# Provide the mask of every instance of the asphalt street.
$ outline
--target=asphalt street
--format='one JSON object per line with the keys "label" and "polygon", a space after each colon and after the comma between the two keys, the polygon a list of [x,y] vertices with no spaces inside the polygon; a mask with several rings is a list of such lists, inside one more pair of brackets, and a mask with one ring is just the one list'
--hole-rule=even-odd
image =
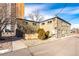
{"label": "asphalt street", "polygon": [[79,36],[71,36],[73,37],[68,37],[64,39],[61,39],[49,42],[45,43],[46,44],[41,44],[37,46],[30,47],[28,48],[30,49],[26,48],[12,52],[7,53],[3,54],[0,55],[3,56],[32,56],[30,55],[37,56],[79,56]]}

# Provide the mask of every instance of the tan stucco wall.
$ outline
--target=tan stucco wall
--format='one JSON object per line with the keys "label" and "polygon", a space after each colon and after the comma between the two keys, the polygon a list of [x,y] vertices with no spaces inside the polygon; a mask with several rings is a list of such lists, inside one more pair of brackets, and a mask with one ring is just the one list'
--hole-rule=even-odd
{"label": "tan stucco wall", "polygon": [[55,34],[54,26],[55,28],[54,24],[55,25],[53,21],[54,20],[50,20],[52,21],[52,23],[48,23],[48,21],[44,22],[45,24],[43,26],[41,22],[40,27],[41,29],[42,27],[45,31],[49,31],[50,32],[50,36],[54,34]]}
{"label": "tan stucco wall", "polygon": [[[42,28],[46,31],[44,32],[48,31],[51,33],[48,35],[55,37],[61,37],[66,36],[70,34],[70,27],[72,26],[67,23],[57,18],[55,18],[44,22],[42,22],[37,25],[33,25],[33,22],[27,22],[35,29]],[[53,21],[50,23],[48,23],[48,21]],[[46,24],[41,24],[44,23]]]}
{"label": "tan stucco wall", "polygon": [[59,30],[58,31],[58,36],[60,37],[69,35],[70,31],[70,29],[71,25],[70,25],[65,22],[63,22],[63,21],[58,19],[58,26],[57,26]]}
{"label": "tan stucco wall", "polygon": [[38,39],[38,34],[36,33],[34,34],[25,34],[25,39],[27,40],[28,39],[29,40],[34,39]]}
{"label": "tan stucco wall", "polygon": [[27,25],[33,29],[36,30],[39,28],[39,24],[37,22],[36,25],[33,25],[34,22],[27,22],[29,23],[25,25]]}
{"label": "tan stucco wall", "polygon": [[[41,22],[40,27],[41,28],[42,28],[46,31],[50,31],[50,35],[56,34],[53,36],[57,37],[58,36],[59,37],[66,36],[70,34],[70,29],[71,25],[67,24],[69,23],[63,22],[63,21],[56,18],[51,20],[52,22],[53,23],[48,23],[48,21],[43,22],[45,23],[43,26]],[[50,20],[49,19],[49,21],[50,21]]]}

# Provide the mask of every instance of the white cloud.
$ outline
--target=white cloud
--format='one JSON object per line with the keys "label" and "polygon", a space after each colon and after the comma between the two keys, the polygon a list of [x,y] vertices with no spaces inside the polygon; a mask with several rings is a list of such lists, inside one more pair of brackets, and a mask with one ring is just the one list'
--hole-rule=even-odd
{"label": "white cloud", "polygon": [[[60,12],[61,15],[62,14],[69,14],[70,15],[79,14],[79,7],[67,7],[63,9],[64,8],[62,8],[54,9],[50,11],[51,13],[55,15],[56,14]],[[62,9],[64,10],[61,12],[59,11],[63,10]]]}
{"label": "white cloud", "polygon": [[71,26],[71,30],[73,28],[79,28],[79,24],[72,24]]}
{"label": "white cloud", "polygon": [[25,6],[25,17],[29,15],[28,14],[32,13],[36,10],[39,10],[44,9],[45,5],[39,5],[41,6],[37,5],[33,5],[35,6]]}
{"label": "white cloud", "polygon": [[[45,8],[50,8],[46,6],[48,5],[43,5],[45,4],[41,5],[35,5],[31,6],[33,5],[29,6],[25,6],[25,17],[24,15],[25,19],[27,17],[28,19],[28,14],[33,13],[36,9],[41,11],[40,14],[44,16],[44,19],[48,19],[53,17],[58,13],[59,13],[62,8],[54,9],[50,10],[46,10],[45,12]],[[78,14],[79,12],[78,8],[79,10],[79,7],[67,7],[59,14],[71,15]]]}
{"label": "white cloud", "polygon": [[72,14],[70,15],[74,14],[72,15],[77,14],[79,13],[79,7],[68,7],[64,9],[63,12],[60,12],[66,14]]}
{"label": "white cloud", "polygon": [[55,17],[55,15],[48,13],[50,14],[42,14],[44,18],[43,20],[49,19]]}
{"label": "white cloud", "polygon": [[73,10],[68,13],[72,14],[79,14],[79,10],[77,9],[75,10]]}

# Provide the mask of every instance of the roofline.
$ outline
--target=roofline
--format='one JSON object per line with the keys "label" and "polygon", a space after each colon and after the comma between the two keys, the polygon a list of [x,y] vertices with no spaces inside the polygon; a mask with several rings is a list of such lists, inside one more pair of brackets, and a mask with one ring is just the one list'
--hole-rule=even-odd
{"label": "roofline", "polygon": [[72,24],[68,22],[69,21],[64,20],[61,18],[57,16],[53,18],[51,18],[40,22],[43,22],[51,20],[57,18],[60,20],[61,20],[69,24],[70,25]]}
{"label": "roofline", "polygon": [[[39,22],[31,20],[23,19],[26,21],[34,22],[39,23],[40,23],[51,20],[57,18],[60,20],[64,21],[65,22],[70,25],[72,24],[68,22],[69,21],[64,20],[61,18],[57,16],[53,18],[52,18]],[[18,17],[18,19],[19,19],[19,18]]]}
{"label": "roofline", "polygon": [[72,24],[67,21],[57,16],[54,18],[58,18],[58,19],[63,21],[69,24],[70,25]]}
{"label": "roofline", "polygon": [[[36,22],[32,20],[23,19],[19,18],[16,19],[23,20],[31,22]],[[39,23],[41,22],[37,22],[38,23]]]}
{"label": "roofline", "polygon": [[39,22],[30,20],[26,20],[25,18],[25,21],[36,22],[37,23],[41,23]]}
{"label": "roofline", "polygon": [[43,22],[48,21],[54,19],[56,17],[48,19],[46,20],[40,22]]}

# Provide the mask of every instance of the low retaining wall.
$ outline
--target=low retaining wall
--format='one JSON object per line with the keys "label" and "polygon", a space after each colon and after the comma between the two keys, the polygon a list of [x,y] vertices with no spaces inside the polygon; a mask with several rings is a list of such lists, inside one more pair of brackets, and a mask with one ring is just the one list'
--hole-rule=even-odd
{"label": "low retaining wall", "polygon": [[38,34],[36,33],[34,34],[25,34],[25,39],[29,39],[27,40],[34,39],[38,39]]}

